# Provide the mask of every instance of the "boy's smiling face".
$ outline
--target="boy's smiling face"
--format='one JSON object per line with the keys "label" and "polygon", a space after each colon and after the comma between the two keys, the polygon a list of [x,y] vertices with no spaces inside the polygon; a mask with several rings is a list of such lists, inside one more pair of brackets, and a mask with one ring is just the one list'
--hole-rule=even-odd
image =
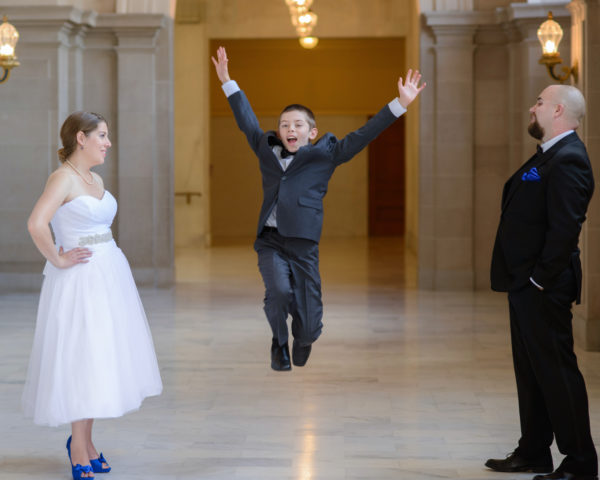
{"label": "boy's smiling face", "polygon": [[296,152],[301,147],[308,144],[317,137],[318,131],[316,127],[311,127],[306,113],[298,110],[291,110],[281,114],[279,121],[278,135],[284,146],[289,152]]}

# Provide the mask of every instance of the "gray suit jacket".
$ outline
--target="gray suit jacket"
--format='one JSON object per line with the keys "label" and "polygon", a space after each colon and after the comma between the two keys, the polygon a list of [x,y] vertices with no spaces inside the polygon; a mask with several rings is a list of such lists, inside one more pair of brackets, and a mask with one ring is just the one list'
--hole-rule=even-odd
{"label": "gray suit jacket", "polygon": [[277,136],[275,131],[263,132],[244,92],[240,90],[227,97],[239,128],[244,132],[251,147],[258,158],[262,176],[263,200],[258,222],[257,237],[261,232],[274,206],[277,205],[277,229],[282,236],[309,239],[318,243],[321,235],[323,218],[323,198],[327,192],[329,180],[337,166],[351,159],[397,119],[387,105],[374,116],[362,127],[339,140],[332,133],[327,133],[315,143],[301,147],[287,169],[283,170],[272,148],[273,141]]}

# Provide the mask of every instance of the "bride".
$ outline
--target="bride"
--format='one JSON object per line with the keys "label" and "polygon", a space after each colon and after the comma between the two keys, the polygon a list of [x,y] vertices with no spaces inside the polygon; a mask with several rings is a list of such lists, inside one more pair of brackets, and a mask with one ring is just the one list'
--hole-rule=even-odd
{"label": "bride", "polygon": [[92,441],[92,426],[95,418],[117,417],[139,408],[144,397],[161,394],[162,384],[149,327],[127,260],[113,239],[110,227],[117,211],[117,201],[104,187],[101,177],[89,169],[104,163],[107,152],[111,145],[106,121],[101,115],[87,112],[75,112],[66,119],[60,132],[63,147],[57,152],[63,164],[52,173],[28,220],[28,228],[35,245],[47,260],[39,303],[34,340],[22,401],[25,414],[32,417],[36,424],[55,426],[70,422],[73,435],[66,441],[73,479],[92,478],[95,473],[107,473],[110,468],[104,456],[97,451]]}

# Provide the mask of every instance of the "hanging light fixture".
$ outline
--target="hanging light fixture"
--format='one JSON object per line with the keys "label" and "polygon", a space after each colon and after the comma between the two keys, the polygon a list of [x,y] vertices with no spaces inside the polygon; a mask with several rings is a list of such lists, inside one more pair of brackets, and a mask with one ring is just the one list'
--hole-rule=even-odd
{"label": "hanging light fixture", "polygon": [[572,74],[576,83],[578,78],[577,66],[576,64],[572,67],[562,66],[563,75],[556,75],[554,72],[554,66],[563,63],[557,48],[563,36],[563,31],[561,27],[557,22],[553,20],[552,12],[548,12],[548,19],[541,24],[537,31],[537,35],[542,47],[542,56],[539,61],[540,64],[546,65],[549,75],[556,80],[563,84]]}
{"label": "hanging light fixture", "polygon": [[290,10],[295,9],[304,9],[309,10],[313,2],[313,0],[285,0]]}
{"label": "hanging light fixture", "polygon": [[296,29],[297,33],[302,37],[308,35],[312,32],[312,29],[316,26],[318,17],[314,12],[308,10],[299,14],[291,16],[292,23]]}
{"label": "hanging light fixture", "polygon": [[306,37],[301,37],[299,38],[299,42],[302,47],[307,49],[311,49],[316,47],[319,41],[320,40],[316,37],[312,36],[304,36]]}
{"label": "hanging light fixture", "polygon": [[0,66],[4,71],[3,75],[0,78],[0,83],[2,83],[8,79],[11,69],[20,65],[15,54],[15,49],[19,38],[19,34],[16,28],[12,24],[8,23],[6,15],[3,18],[3,22],[0,26]]}
{"label": "hanging light fixture", "polygon": [[313,0],[285,0],[289,8],[292,23],[295,28],[299,38],[300,45],[305,48],[310,49],[316,47],[318,43],[318,38],[313,36],[312,35],[312,29],[316,26],[318,18],[316,14],[310,10]]}

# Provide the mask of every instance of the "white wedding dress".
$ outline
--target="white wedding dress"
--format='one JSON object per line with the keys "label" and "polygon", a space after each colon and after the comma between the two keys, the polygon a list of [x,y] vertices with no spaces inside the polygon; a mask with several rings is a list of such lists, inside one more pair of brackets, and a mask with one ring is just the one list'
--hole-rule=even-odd
{"label": "white wedding dress", "polygon": [[44,279],[40,297],[32,352],[22,400],[25,415],[32,416],[36,424],[55,426],[83,419],[117,417],[139,408],[145,397],[160,394],[163,389],[151,335],[142,304],[127,260],[112,238],[110,227],[117,210],[117,201],[106,191],[101,199],[87,195],[77,197],[60,207],[51,221],[57,247],[62,246],[65,252],[78,246],[89,248],[93,253],[88,263],[82,263],[66,269],[60,269],[47,262],[44,271]]}

